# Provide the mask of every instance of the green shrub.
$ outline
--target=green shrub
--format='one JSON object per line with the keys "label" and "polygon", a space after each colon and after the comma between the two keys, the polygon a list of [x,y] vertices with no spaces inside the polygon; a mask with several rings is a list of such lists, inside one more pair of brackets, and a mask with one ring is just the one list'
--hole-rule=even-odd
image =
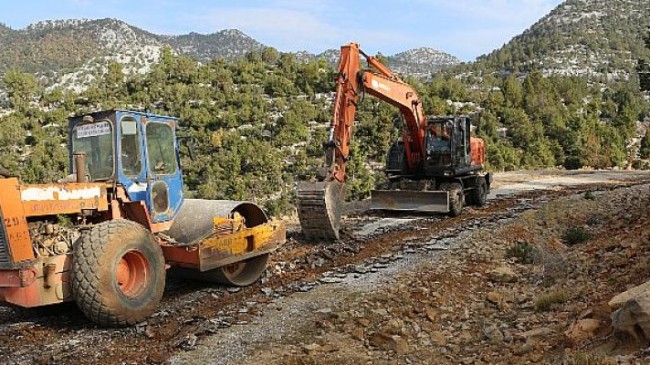
{"label": "green shrub", "polygon": [[563,235],[562,240],[569,246],[571,246],[582,243],[588,240],[590,236],[589,232],[584,228],[580,226],[575,226],[567,229]]}
{"label": "green shrub", "polygon": [[533,263],[536,249],[535,247],[526,242],[519,242],[511,246],[506,249],[505,256],[508,258],[514,258],[520,263],[525,264],[529,264]]}

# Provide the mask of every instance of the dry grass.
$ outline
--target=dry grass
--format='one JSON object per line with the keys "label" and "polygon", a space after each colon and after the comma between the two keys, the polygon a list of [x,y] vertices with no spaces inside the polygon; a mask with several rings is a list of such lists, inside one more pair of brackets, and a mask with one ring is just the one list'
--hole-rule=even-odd
{"label": "dry grass", "polygon": [[577,353],[569,355],[564,363],[568,365],[604,365],[615,364],[605,360],[603,357],[596,355],[583,352],[577,352]]}
{"label": "dry grass", "polygon": [[528,243],[526,242],[519,242],[505,249],[505,258],[512,258],[516,259],[518,263],[525,264],[533,264],[534,260],[536,248]]}
{"label": "dry grass", "polygon": [[560,304],[564,303],[570,299],[569,295],[567,291],[563,289],[558,289],[543,294],[538,297],[535,301],[535,307],[536,311],[549,311],[556,304]]}

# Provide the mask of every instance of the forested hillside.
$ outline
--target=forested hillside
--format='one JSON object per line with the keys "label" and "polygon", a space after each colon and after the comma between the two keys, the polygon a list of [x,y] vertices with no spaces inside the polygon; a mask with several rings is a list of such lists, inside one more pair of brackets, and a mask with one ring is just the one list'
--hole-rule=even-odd
{"label": "forested hillside", "polygon": [[644,47],[643,36],[650,26],[650,7],[647,1],[631,0],[567,0],[521,34],[515,37],[501,48],[479,58],[470,68],[475,71],[483,70],[517,72],[539,69],[546,75],[561,75],[584,76],[596,81],[626,79],[634,69],[637,59],[650,55],[650,50]]}
{"label": "forested hillside", "polygon": [[[321,145],[327,134],[335,70],[324,61],[298,62],[293,54],[279,54],[274,48],[266,48],[235,61],[215,60],[203,65],[184,55],[177,56],[167,47],[149,73],[126,77],[119,62],[109,63],[107,72],[81,93],[46,90],[32,74],[12,71],[3,76],[3,86],[8,92],[7,108],[0,119],[0,164],[27,182],[52,182],[64,175],[67,163],[66,140],[66,118],[70,115],[105,108],[137,108],[181,117],[182,133],[197,139],[196,160],[183,157],[188,193],[205,198],[251,199],[263,203],[273,214],[291,211],[295,181],[313,176],[321,157]],[[477,134],[488,140],[489,168],[496,170],[561,166],[572,168],[587,166],[602,168],[627,165],[633,156],[626,144],[635,136],[637,123],[648,114],[648,106],[635,82],[612,83],[606,88],[590,85],[584,77],[545,77],[539,72],[532,72],[525,77],[492,75],[478,79],[460,79],[452,75],[439,74],[426,83],[409,76],[406,80],[416,88],[422,97],[427,114],[467,113],[473,115]],[[365,96],[358,113],[349,184],[350,198],[362,198],[384,178],[374,167],[380,166],[390,142],[398,135],[399,125],[395,125],[396,110],[384,103]]]}

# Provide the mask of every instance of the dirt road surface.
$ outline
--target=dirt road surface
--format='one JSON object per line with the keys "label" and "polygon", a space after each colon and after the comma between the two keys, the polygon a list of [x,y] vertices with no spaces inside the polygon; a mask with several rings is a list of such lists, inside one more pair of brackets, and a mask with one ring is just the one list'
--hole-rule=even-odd
{"label": "dirt road surface", "polygon": [[[304,241],[295,222],[290,226],[288,243],[275,253],[263,281],[242,290],[170,278],[160,308],[148,321],[130,329],[110,329],[94,326],[72,304],[27,311],[0,307],[0,364],[96,364],[175,363],[253,364],[482,363],[588,363],[579,361],[645,361],[644,346],[611,333],[607,301],[615,294],[650,277],[650,173],[621,171],[545,171],[497,174],[487,207],[479,209],[466,208],[460,217],[366,214],[359,208],[344,218],[342,241],[328,244]],[[576,321],[591,318],[598,324],[586,334],[568,331]],[[567,244],[566,231],[578,228],[587,238],[578,244]]]}

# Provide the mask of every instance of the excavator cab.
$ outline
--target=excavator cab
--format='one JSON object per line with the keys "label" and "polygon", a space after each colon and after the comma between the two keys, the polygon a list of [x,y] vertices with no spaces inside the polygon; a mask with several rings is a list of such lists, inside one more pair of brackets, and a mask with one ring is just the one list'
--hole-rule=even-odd
{"label": "excavator cab", "polygon": [[116,182],[124,186],[130,200],[145,202],[153,223],[171,221],[183,202],[183,184],[180,166],[178,143],[175,132],[178,118],[131,111],[111,110],[70,118],[69,131],[70,164],[72,173],[76,173],[74,155],[84,154],[85,181],[100,182]]}
{"label": "excavator cab", "polygon": [[472,161],[470,145],[470,133],[471,125],[470,118],[463,116],[447,116],[443,117],[429,117],[427,121],[427,130],[425,140],[427,157],[424,168],[427,176],[455,176],[479,169],[479,166],[472,167]]}
{"label": "excavator cab", "polygon": [[426,150],[430,163],[439,166],[447,166],[451,164],[452,158],[452,144],[453,126],[450,121],[429,121],[427,126],[426,139]]}

